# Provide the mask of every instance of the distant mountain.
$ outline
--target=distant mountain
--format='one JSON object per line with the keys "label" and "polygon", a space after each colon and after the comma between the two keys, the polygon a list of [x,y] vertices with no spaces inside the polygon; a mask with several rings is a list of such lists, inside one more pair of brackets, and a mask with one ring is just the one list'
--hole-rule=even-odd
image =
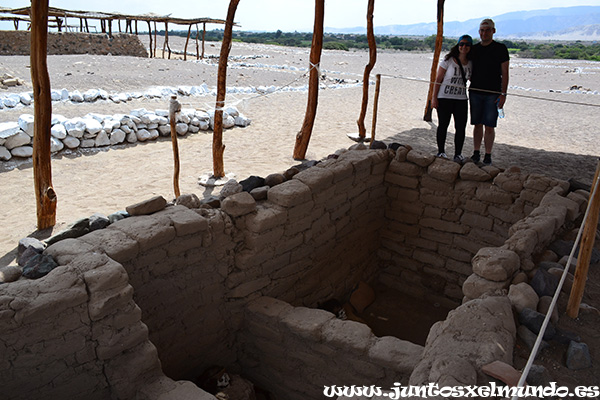
{"label": "distant mountain", "polygon": [[[568,40],[600,41],[600,6],[574,6],[570,7],[549,8],[545,10],[523,11],[511,12],[491,17],[496,23],[496,38],[515,39]],[[426,36],[437,34],[437,22],[406,25],[375,26],[374,31],[376,35],[393,35]],[[474,37],[478,37],[479,22],[485,17],[463,21],[444,21],[444,36],[453,37],[458,37],[466,33]],[[349,33],[366,34],[366,27],[356,27],[352,28],[324,28],[327,33]]]}

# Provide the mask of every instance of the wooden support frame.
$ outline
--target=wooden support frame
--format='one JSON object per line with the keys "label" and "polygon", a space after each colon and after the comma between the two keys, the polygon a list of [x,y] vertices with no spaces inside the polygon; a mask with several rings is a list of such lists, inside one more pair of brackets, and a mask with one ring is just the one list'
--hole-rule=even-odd
{"label": "wooden support frame", "polygon": [[372,119],[371,134],[370,147],[372,148],[375,140],[377,120],[378,109],[378,105],[380,92],[381,78],[381,74],[376,74],[376,83],[374,99],[373,112]]}
{"label": "wooden support frame", "polygon": [[435,82],[439,60],[443,42],[443,24],[444,4],[445,0],[438,0],[437,9],[437,33],[434,54],[430,76],[430,84],[423,119],[427,122],[432,122],[432,110],[431,103],[433,95]]}
{"label": "wooden support frame", "polygon": [[366,135],[365,120],[368,102],[368,96],[369,76],[376,62],[377,52],[373,24],[374,0],[369,0],[367,14],[367,36],[369,47],[369,61],[365,68],[363,76],[363,94],[360,114],[357,122],[360,140],[364,140]]}
{"label": "wooden support frame", "polygon": [[172,95],[169,104],[169,114],[170,132],[171,136],[174,159],[174,171],[173,178],[174,194],[177,199],[180,195],[179,181],[180,169],[180,162],[178,144],[177,134],[176,129],[176,116],[181,110],[181,105],[177,99],[177,95]]}
{"label": "wooden support frame", "polygon": [[188,31],[184,48],[184,61],[188,60],[187,59],[187,50],[190,37],[191,33],[192,25],[191,23],[188,28]]}
{"label": "wooden support frame", "polygon": [[37,214],[37,229],[42,230],[54,226],[56,222],[56,214],[57,196],[52,185],[51,158],[51,120],[52,116],[51,95],[51,88],[47,65],[48,10],[48,0],[32,0],[31,15],[31,50],[30,54],[34,104],[33,168]]}
{"label": "wooden support frame", "polygon": [[309,83],[307,107],[303,124],[300,131],[296,136],[296,140],[293,155],[294,160],[304,160],[312,132],[318,103],[318,96],[320,73],[320,62],[323,44],[323,38],[324,30],[323,26],[324,20],[324,0],[315,0],[315,16],[311,51],[310,56],[310,68]]}
{"label": "wooden support frame", "polygon": [[222,141],[223,127],[223,108],[225,104],[227,68],[229,52],[230,52],[235,13],[240,0],[230,0],[226,21],[223,40],[220,53],[218,71],[217,94],[215,109],[214,123],[213,144],[212,148],[213,156],[213,174],[214,178],[220,178],[225,177],[223,157],[225,146]]}
{"label": "wooden support frame", "polygon": [[598,188],[598,181],[600,174],[600,159],[599,159],[594,178],[592,182],[592,189],[589,200],[590,208],[583,230],[576,270],[574,274],[574,281],[567,306],[567,315],[571,318],[577,318],[583,296],[596,234],[600,212],[600,188]]}

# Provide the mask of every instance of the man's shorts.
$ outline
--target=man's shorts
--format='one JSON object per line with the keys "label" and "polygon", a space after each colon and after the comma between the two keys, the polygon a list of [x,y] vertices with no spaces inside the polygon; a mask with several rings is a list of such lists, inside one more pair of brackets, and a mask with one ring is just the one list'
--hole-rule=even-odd
{"label": "man's shorts", "polygon": [[474,91],[471,91],[469,96],[470,103],[471,125],[475,125],[482,124],[488,127],[497,127],[498,110],[497,107],[498,94],[485,94]]}

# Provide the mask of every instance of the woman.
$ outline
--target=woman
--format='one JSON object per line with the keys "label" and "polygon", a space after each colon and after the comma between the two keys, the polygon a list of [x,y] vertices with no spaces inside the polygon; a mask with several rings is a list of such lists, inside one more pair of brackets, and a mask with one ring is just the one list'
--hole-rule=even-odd
{"label": "woman", "polygon": [[438,157],[448,158],[445,151],[445,144],[447,132],[451,117],[454,117],[455,131],[455,150],[454,161],[461,163],[465,160],[461,153],[465,139],[465,133],[468,115],[468,103],[466,81],[470,79],[472,68],[472,63],[469,59],[470,50],[473,43],[471,36],[463,35],[439,65],[432,100],[432,107],[437,109],[438,119],[437,137]]}

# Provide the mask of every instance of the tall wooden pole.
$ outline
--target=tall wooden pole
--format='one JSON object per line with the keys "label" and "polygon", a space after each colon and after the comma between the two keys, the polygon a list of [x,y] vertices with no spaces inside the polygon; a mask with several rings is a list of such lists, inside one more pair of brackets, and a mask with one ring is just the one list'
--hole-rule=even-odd
{"label": "tall wooden pole", "polygon": [[147,21],[148,25],[149,37],[149,57],[152,58],[153,56],[153,42],[151,25],[150,21]]}
{"label": "tall wooden pole", "polygon": [[205,49],[205,45],[206,27],[206,23],[203,23],[202,43],[202,48],[201,59],[204,59]]}
{"label": "tall wooden pole", "polygon": [[322,51],[323,41],[324,5],[324,0],[315,0],[315,15],[312,44],[310,56],[310,69],[307,107],[303,124],[301,130],[296,136],[296,140],[293,155],[294,160],[304,160],[314,124],[318,101],[318,94],[320,74],[320,60]]}
{"label": "tall wooden pole", "polygon": [[51,88],[47,65],[48,10],[48,0],[31,0],[31,49],[30,56],[34,103],[33,169],[36,200],[38,231],[54,226],[56,222],[56,213],[57,197],[52,185],[51,158],[51,120],[52,116],[51,95]]}
{"label": "tall wooden pole", "polygon": [[177,95],[172,95],[170,100],[169,107],[169,113],[170,131],[171,135],[173,152],[174,156],[174,170],[173,181],[175,197],[177,198],[180,196],[179,181],[180,167],[180,163],[178,147],[178,142],[176,128],[176,114],[181,111],[181,104],[177,100]]}
{"label": "tall wooden pole", "polygon": [[431,104],[434,88],[439,59],[442,47],[443,39],[443,22],[444,0],[438,0],[437,11],[437,34],[436,38],[434,54],[430,76],[430,85],[425,110],[424,117],[424,121],[432,122],[432,109]]}
{"label": "tall wooden pole", "polygon": [[363,95],[360,115],[357,121],[359,134],[359,138],[363,141],[366,135],[365,121],[366,111],[367,113],[368,96],[369,76],[376,62],[376,44],[373,25],[374,0],[369,0],[367,15],[367,35],[369,47],[369,61],[365,68],[363,78]]}
{"label": "tall wooden pole", "polygon": [[376,86],[375,91],[373,111],[371,131],[371,136],[370,147],[372,147],[375,140],[376,126],[377,121],[378,105],[380,90],[381,74],[377,74],[376,77]]}
{"label": "tall wooden pole", "polygon": [[225,27],[223,40],[220,53],[218,71],[217,96],[215,110],[214,122],[213,145],[212,149],[213,155],[213,176],[216,178],[221,178],[225,176],[224,169],[223,156],[225,147],[222,142],[223,124],[223,108],[225,103],[226,89],[226,81],[228,57],[230,52],[235,13],[240,0],[230,0],[230,2]]}
{"label": "tall wooden pole", "polygon": [[600,173],[600,160],[599,160],[592,185],[592,190],[589,201],[589,212],[583,231],[579,254],[577,260],[577,265],[574,277],[574,282],[571,291],[567,308],[567,315],[572,318],[576,318],[578,316],[580,304],[583,297],[586,282],[597,229],[600,211],[600,188],[598,188],[598,181]]}
{"label": "tall wooden pole", "polygon": [[196,24],[196,35],[195,39],[196,51],[196,55],[197,61],[200,57],[199,52],[199,40],[198,42],[199,36],[199,26],[200,25]]}
{"label": "tall wooden pole", "polygon": [[188,60],[187,59],[187,50],[190,37],[191,34],[192,24],[190,24],[188,30],[187,36],[184,48],[184,61]]}

